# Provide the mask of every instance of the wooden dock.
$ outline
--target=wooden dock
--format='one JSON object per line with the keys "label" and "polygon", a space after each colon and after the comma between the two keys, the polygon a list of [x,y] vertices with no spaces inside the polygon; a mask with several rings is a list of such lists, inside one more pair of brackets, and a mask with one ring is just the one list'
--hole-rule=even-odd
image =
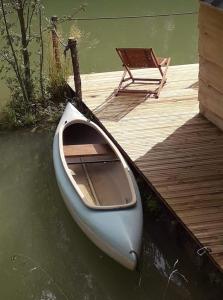
{"label": "wooden dock", "polygon": [[[83,97],[86,104],[93,112],[118,143],[140,171],[150,182],[166,204],[200,244],[211,249],[210,257],[222,271],[223,267],[223,142],[223,133],[199,114],[199,105],[197,100],[198,88],[198,65],[171,66],[168,71],[168,80],[160,95],[160,99],[149,98],[145,101],[142,95],[128,94],[116,97],[109,97],[119,82],[122,72],[113,72],[82,75]],[[73,87],[71,76],[68,83]]]}

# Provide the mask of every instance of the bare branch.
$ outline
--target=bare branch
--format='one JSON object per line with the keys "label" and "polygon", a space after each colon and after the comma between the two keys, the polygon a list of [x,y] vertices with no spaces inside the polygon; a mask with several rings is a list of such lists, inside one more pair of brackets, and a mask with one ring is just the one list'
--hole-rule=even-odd
{"label": "bare branch", "polygon": [[87,4],[82,4],[84,5],[80,5],[80,7],[76,9],[75,10],[70,16],[66,16],[61,18],[60,19],[58,22],[58,24],[64,23],[64,22],[73,20],[76,15],[82,11],[85,11],[86,5]]}
{"label": "bare branch", "polygon": [[[36,8],[36,7],[38,0],[35,0],[35,1],[32,8],[30,15],[30,17],[26,26],[26,31],[30,32],[28,34],[30,38],[31,34],[31,25],[32,21]],[[28,43],[29,45],[29,40]]]}
{"label": "bare branch", "polygon": [[9,45],[10,46],[14,61],[15,64],[14,69],[15,72],[21,88],[22,90],[25,101],[29,102],[28,101],[28,98],[23,82],[20,72],[19,66],[17,58],[13,45],[10,34],[9,29],[8,23],[6,18],[6,14],[4,6],[4,0],[0,0],[1,10],[2,8],[3,19],[4,25],[6,30],[7,38]]}
{"label": "bare branch", "polygon": [[17,10],[17,12],[20,28],[21,37],[22,55],[24,67],[24,85],[27,93],[28,99],[31,99],[33,94],[32,82],[30,64],[30,57],[29,52],[27,47],[28,45],[28,41],[26,33],[26,28],[25,21],[24,10],[22,7],[22,0],[17,0],[19,4],[20,9]]}
{"label": "bare branch", "polygon": [[29,4],[27,6],[27,10],[26,23],[26,35],[27,33],[28,26],[30,14],[30,0],[29,0]]}
{"label": "bare branch", "polygon": [[44,48],[43,42],[42,29],[42,9],[40,5],[39,8],[39,27],[40,43],[40,79],[39,77],[40,83],[40,87],[43,100],[45,100],[44,88],[43,81],[43,64]]}

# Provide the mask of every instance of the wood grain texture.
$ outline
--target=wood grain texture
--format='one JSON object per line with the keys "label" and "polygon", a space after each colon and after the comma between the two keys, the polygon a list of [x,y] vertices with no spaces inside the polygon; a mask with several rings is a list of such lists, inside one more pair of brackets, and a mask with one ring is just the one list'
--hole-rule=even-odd
{"label": "wood grain texture", "polygon": [[65,145],[63,146],[64,154],[67,157],[73,157],[88,156],[92,156],[97,155],[95,156],[105,155],[112,151],[110,149],[107,144],[85,144],[81,145]]}
{"label": "wood grain texture", "polygon": [[201,3],[200,7],[198,24],[199,28],[199,54],[208,60],[222,67],[223,67],[223,58],[222,54],[223,44],[223,13],[221,9],[216,9],[215,7],[211,6]]}
{"label": "wood grain texture", "polygon": [[[126,154],[162,197],[164,202],[173,212],[200,245],[207,246],[214,251],[209,255],[219,268],[223,269],[223,133],[199,113],[198,92],[198,65],[170,66],[167,76],[167,82],[161,92],[159,99],[150,98],[145,101],[143,96],[131,94],[114,97],[110,96],[120,80],[122,72],[114,72],[82,75],[83,89],[83,98],[86,104],[93,112],[122,148]],[[141,71],[141,75],[146,75]]]}
{"label": "wood grain texture", "polygon": [[200,4],[199,19],[199,43],[198,43],[200,62],[199,79],[199,100],[201,104],[200,112],[217,126],[222,129],[223,127],[223,66],[223,11],[210,5],[203,3]]}
{"label": "wood grain texture", "polygon": [[199,77],[207,86],[211,86],[218,91],[218,92],[223,93],[223,67],[217,65],[209,61],[205,58],[200,55],[199,60],[200,65],[199,70]]}
{"label": "wood grain texture", "polygon": [[223,119],[217,115],[217,114],[210,110],[210,108],[205,106],[203,103],[204,102],[200,102],[199,106],[200,110],[200,113],[204,116],[219,128],[223,131]]}

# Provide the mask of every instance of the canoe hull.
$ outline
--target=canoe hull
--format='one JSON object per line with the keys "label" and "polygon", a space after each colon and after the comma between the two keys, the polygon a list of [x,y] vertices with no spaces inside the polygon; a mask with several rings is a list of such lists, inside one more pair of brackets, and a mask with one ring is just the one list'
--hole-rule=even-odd
{"label": "canoe hull", "polygon": [[86,118],[82,115],[69,103],[68,104],[59,124],[55,134],[53,148],[53,158],[56,177],[61,194],[70,213],[76,222],[84,232],[97,246],[111,257],[124,266],[131,270],[135,269],[140,252],[142,232],[142,211],[140,194],[134,177],[131,171],[130,172],[131,179],[134,187],[137,201],[133,207],[123,208],[122,209],[96,210],[90,208],[85,205],[69,179],[62,163],[59,148],[59,137],[60,127],[67,122],[74,120],[84,120],[87,122]]}

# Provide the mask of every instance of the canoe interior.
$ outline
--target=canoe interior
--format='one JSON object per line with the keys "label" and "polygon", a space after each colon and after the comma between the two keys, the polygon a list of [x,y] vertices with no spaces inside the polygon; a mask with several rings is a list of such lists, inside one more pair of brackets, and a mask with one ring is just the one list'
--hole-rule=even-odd
{"label": "canoe interior", "polygon": [[90,206],[101,207],[117,207],[129,205],[133,202],[133,199],[128,180],[122,164],[119,158],[105,139],[94,127],[84,123],[74,123],[66,127],[63,133],[63,149],[66,162],[70,173],[84,195],[84,199]]}

